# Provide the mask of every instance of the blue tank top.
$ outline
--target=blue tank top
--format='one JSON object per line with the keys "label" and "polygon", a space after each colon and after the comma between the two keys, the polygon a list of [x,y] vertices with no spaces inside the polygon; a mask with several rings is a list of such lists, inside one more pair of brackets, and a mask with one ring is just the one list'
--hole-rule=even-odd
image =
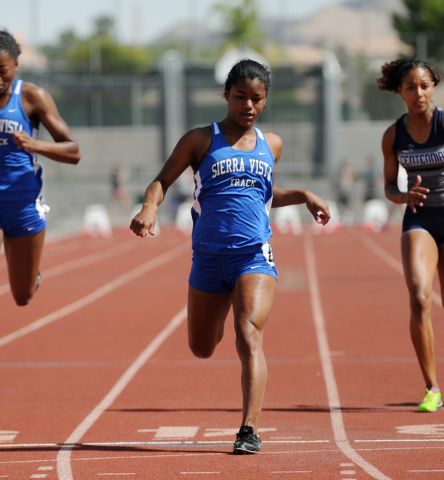
{"label": "blue tank top", "polygon": [[271,237],[272,233],[269,223],[269,213],[272,201],[274,158],[262,132],[255,127],[257,141],[255,149],[251,151],[236,150],[227,144],[218,123],[212,123],[213,138],[210,150],[194,173],[195,190],[192,211],[193,225],[192,246],[193,250],[217,254],[230,253],[248,253],[254,251]]}
{"label": "blue tank top", "polygon": [[393,144],[393,150],[396,152],[399,163],[405,168],[408,174],[408,187],[409,191],[415,185],[416,181],[417,175],[421,175],[422,181],[421,186],[431,189],[427,195],[427,199],[423,202],[425,206],[444,206],[444,143],[443,110],[435,106],[430,135],[426,142],[421,144],[416,142],[410,135],[405,126],[405,114],[396,121],[395,132],[395,140]]}
{"label": "blue tank top", "polygon": [[27,199],[32,200],[36,199],[40,192],[42,187],[41,168],[37,162],[35,155],[18,148],[12,136],[12,132],[19,130],[23,130],[36,139],[38,135],[38,129],[32,125],[22,106],[21,97],[23,82],[22,80],[14,80],[12,94],[6,106],[0,110],[0,202],[16,201],[19,197],[22,201]]}

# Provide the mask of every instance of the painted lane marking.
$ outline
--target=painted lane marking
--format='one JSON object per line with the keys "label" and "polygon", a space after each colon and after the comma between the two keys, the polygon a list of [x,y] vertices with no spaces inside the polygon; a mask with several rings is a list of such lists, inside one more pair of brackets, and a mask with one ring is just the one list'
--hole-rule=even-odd
{"label": "painted lane marking", "polygon": [[12,333],[0,338],[0,347],[37,330],[86,306],[94,302],[127,283],[158,267],[163,264],[168,262],[179,256],[190,249],[188,243],[179,246],[166,253],[162,254],[155,258],[133,269],[78,300],[58,310],[46,315],[26,326]]}
{"label": "painted lane marking", "polygon": [[318,346],[326,387],[332,427],[336,444],[343,454],[364,470],[364,471],[377,480],[392,480],[371,464],[362,458],[351,446],[346,434],[341,408],[339,394],[334,372],[325,324],[316,270],[316,264],[314,251],[313,240],[311,236],[305,234],[304,238],[305,254],[307,266],[308,280],[314,322]]}
{"label": "painted lane marking", "polygon": [[[10,450],[16,448],[37,448],[50,447],[54,448],[67,447],[133,447],[137,446],[141,447],[146,446],[176,447],[185,445],[198,448],[198,447],[216,445],[229,445],[233,443],[232,441],[221,441],[199,441],[195,442],[191,441],[174,441],[130,442],[104,442],[65,444],[58,443],[36,444],[6,444],[0,445],[0,450],[5,449]],[[431,439],[389,439],[349,440],[350,443],[443,443],[444,439],[429,438]],[[264,440],[262,445],[294,445],[317,444],[325,444],[336,443],[335,441],[327,440],[278,440]],[[414,449],[435,448],[442,448],[442,446],[428,446],[424,447],[408,447],[404,448],[398,447],[392,447],[389,449],[405,449],[410,448]],[[359,448],[359,450],[372,450],[374,449]],[[346,464],[340,466],[355,466]],[[379,447],[373,450],[381,450]],[[0,464],[10,462],[0,462]]]}
{"label": "painted lane marking", "polygon": [[342,475],[354,475],[357,473],[353,470],[344,470],[339,473]]}
{"label": "painted lane marking", "polygon": [[399,426],[395,429],[401,434],[429,435],[430,436],[444,436],[444,424],[427,424],[425,425],[415,425]]}
{"label": "painted lane marking", "polygon": [[136,473],[99,473],[96,475],[101,476],[123,476],[136,475]]}
{"label": "painted lane marking", "polygon": [[[70,272],[76,269],[92,265],[93,264],[113,257],[119,254],[122,254],[136,247],[135,246],[134,242],[126,242],[126,243],[103,252],[94,253],[75,259],[42,271],[43,276],[45,280]],[[0,296],[10,291],[10,285],[8,283],[0,286]]]}
{"label": "painted lane marking", "polygon": [[154,437],[155,438],[191,438],[195,437],[200,427],[191,427],[159,427]]}
{"label": "painted lane marking", "polygon": [[[381,247],[373,240],[367,237],[359,237],[362,243],[364,243],[374,254],[378,256],[395,270],[400,273],[404,276],[404,272],[403,267],[401,262],[387,252]],[[436,291],[432,291],[431,297],[433,302],[441,307],[442,305],[442,301],[440,296]]]}
{"label": "painted lane marking", "polygon": [[[133,455],[104,457],[79,457],[71,460],[75,462],[106,461],[111,460],[138,460],[172,458],[198,457],[217,456],[227,456],[225,451],[220,452],[207,452],[177,453],[179,452],[145,455]],[[289,451],[288,451],[261,452],[261,456],[268,455],[290,455],[321,454],[332,453],[336,454],[337,450],[295,450]],[[39,460],[9,461],[0,461],[0,464],[6,464],[13,465],[48,462],[56,462],[55,459],[48,460],[44,459],[37,459]],[[389,449],[359,449],[361,450],[370,452],[377,451],[412,450],[410,448],[406,449],[396,448],[391,448]],[[414,447],[413,449],[424,450],[424,448]],[[442,447],[432,447],[441,450]]]}
{"label": "painted lane marking", "polygon": [[180,474],[186,475],[190,474],[194,475],[203,474],[220,474],[220,472],[180,472]]}
{"label": "painted lane marking", "polygon": [[436,472],[434,473],[439,472],[444,472],[444,470],[408,470],[408,472],[423,473]]}
{"label": "painted lane marking", "polygon": [[[203,436],[206,437],[226,436],[230,436],[235,435],[238,433],[239,429],[237,428],[230,428],[226,429],[216,428],[207,428],[206,431]],[[258,428],[258,433],[262,433],[271,431],[275,431],[278,429],[274,428]]]}
{"label": "painted lane marking", "polygon": [[342,463],[341,462],[340,467],[352,467],[355,465],[352,463]]}
{"label": "painted lane marking", "polygon": [[13,441],[18,434],[20,432],[16,431],[0,431],[0,443],[11,442]]}
{"label": "painted lane marking", "polygon": [[[149,359],[157,350],[183,322],[187,315],[187,306],[185,306],[178,314],[174,316],[167,326],[159,333],[125,372],[109,392],[74,431],[65,442],[69,446],[63,446],[57,456],[57,469],[60,480],[73,480],[71,465],[71,453],[75,445],[109,406],[110,406]],[[175,250],[184,251],[183,247]]]}
{"label": "painted lane marking", "polygon": [[42,466],[37,469],[40,471],[48,471],[53,470],[54,467],[52,466]]}

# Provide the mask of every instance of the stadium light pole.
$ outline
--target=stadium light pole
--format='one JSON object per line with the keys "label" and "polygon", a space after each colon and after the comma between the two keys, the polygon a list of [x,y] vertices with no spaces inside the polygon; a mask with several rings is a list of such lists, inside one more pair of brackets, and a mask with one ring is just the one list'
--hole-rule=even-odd
{"label": "stadium light pole", "polygon": [[339,167],[339,152],[338,143],[339,126],[341,119],[340,80],[341,68],[335,55],[332,50],[326,50],[322,67],[324,95],[324,165],[325,171],[329,176],[333,176]]}
{"label": "stadium light pole", "polygon": [[121,41],[120,34],[121,16],[122,12],[121,5],[121,0],[113,0],[114,8],[113,7],[114,13],[115,22],[114,27],[114,35],[117,42]]}
{"label": "stadium light pole", "polygon": [[164,102],[165,134],[165,159],[169,156],[173,150],[177,142],[185,132],[185,107],[184,103],[185,93],[184,63],[181,55],[176,50],[170,50],[165,53],[163,61]]}
{"label": "stadium light pole", "polygon": [[35,49],[38,49],[40,45],[39,34],[39,0],[29,0],[29,21],[30,31],[31,43]]}

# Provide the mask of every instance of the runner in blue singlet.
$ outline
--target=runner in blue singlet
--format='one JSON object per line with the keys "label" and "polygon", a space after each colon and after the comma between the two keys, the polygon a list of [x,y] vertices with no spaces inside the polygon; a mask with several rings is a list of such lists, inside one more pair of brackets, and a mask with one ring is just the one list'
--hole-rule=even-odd
{"label": "runner in blue singlet", "polygon": [[[80,158],[78,146],[65,122],[59,115],[53,100],[49,93],[33,84],[14,79],[18,69],[18,57],[21,49],[13,37],[6,31],[0,31],[0,247],[3,241],[8,268],[11,291],[17,305],[26,305],[32,297],[40,282],[39,265],[44,239],[48,207],[42,204],[40,197],[42,182],[41,168],[37,162],[37,155],[41,154],[57,162],[76,164]],[[55,142],[38,140],[38,129],[40,122],[44,125]]]}
{"label": "runner in blue singlet", "polygon": [[[442,404],[441,394],[437,380],[434,353],[434,343],[431,316],[433,278],[437,269],[442,286],[444,281],[444,131],[442,110],[433,106],[432,97],[435,87],[440,81],[440,75],[432,68],[430,64],[419,59],[401,59],[382,65],[382,77],[378,79],[380,89],[400,94],[406,105],[408,113],[399,118],[384,134],[382,144],[384,159],[385,193],[388,199],[398,204],[406,203],[408,207],[405,212],[401,242],[404,273],[410,296],[410,333],[425,383],[426,391],[425,397],[418,407],[419,411],[436,411]],[[404,167],[408,174],[408,192],[401,191],[398,186],[398,174],[399,164]]]}
{"label": "runner in blue singlet", "polygon": [[172,183],[190,166],[194,169],[195,190],[192,214],[194,224],[192,240],[193,262],[189,282],[188,311],[188,333],[190,349],[199,358],[209,358],[223,336],[225,320],[232,305],[235,320],[236,344],[242,368],[243,413],[241,426],[234,447],[234,453],[258,453],[262,442],[256,432],[264,395],[267,373],[262,344],[262,332],[274,299],[276,286],[276,271],[268,239],[272,236],[268,217],[270,208],[304,203],[318,223],[326,224],[330,217],[328,204],[311,192],[299,190],[284,190],[273,186],[274,173],[281,154],[282,141],[276,134],[260,132],[254,125],[265,104],[270,83],[270,73],[266,67],[246,58],[232,67],[225,84],[224,95],[228,108],[227,116],[222,122],[189,131],[180,140],[158,175],[147,189],[143,209],[132,219],[131,228],[138,236],[153,235],[158,207]]}

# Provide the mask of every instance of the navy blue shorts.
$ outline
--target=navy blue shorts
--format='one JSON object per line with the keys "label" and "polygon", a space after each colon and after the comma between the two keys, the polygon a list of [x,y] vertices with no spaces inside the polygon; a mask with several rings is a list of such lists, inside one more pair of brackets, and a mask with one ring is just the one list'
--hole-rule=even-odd
{"label": "navy blue shorts", "polygon": [[437,244],[440,245],[444,245],[444,207],[416,207],[417,212],[414,214],[410,207],[407,207],[405,211],[402,227],[402,234],[412,231],[426,231],[432,236]]}
{"label": "navy blue shorts", "polygon": [[233,291],[236,280],[242,275],[250,273],[262,273],[277,278],[277,274],[272,251],[270,244],[267,242],[263,245],[258,247],[257,253],[241,254],[237,253],[229,254],[217,255],[193,251],[193,262],[189,279],[189,284],[193,287],[200,291],[208,293],[228,293]]}
{"label": "navy blue shorts", "polygon": [[37,200],[29,201],[4,202],[0,203],[0,229],[4,231],[4,236],[10,238],[17,238],[31,235],[41,232],[46,226],[46,214],[49,210],[49,207],[41,202],[39,197]]}

